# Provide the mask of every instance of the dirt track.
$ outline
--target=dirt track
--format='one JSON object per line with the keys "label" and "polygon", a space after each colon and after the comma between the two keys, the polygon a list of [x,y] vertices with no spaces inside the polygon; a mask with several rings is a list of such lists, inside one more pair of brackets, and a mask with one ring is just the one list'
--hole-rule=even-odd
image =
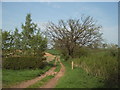
{"label": "dirt track", "polygon": [[63,76],[65,72],[65,68],[63,64],[61,62],[59,58],[60,65],[61,63],[61,68],[57,75],[52,79],[45,84],[44,86],[40,87],[41,88],[54,88],[57,83],[58,80]]}
{"label": "dirt track", "polygon": [[44,78],[48,75],[52,74],[54,72],[55,68],[54,66],[53,68],[52,68],[44,74],[34,79],[26,81],[27,82],[23,82],[17,85],[10,87],[13,88],[26,88],[31,85]]}
{"label": "dirt track", "polygon": [[[52,67],[51,69],[44,74],[38,77],[37,77],[34,79],[26,81],[14,86],[10,87],[11,88],[26,88],[30,86],[31,85],[32,85],[38,81],[44,78],[48,75],[53,75],[51,74],[56,73],[54,71],[56,67]],[[39,88],[54,88],[57,83],[58,80],[64,75],[65,69],[64,65],[63,65],[58,57],[57,56],[57,60],[60,62],[61,68],[59,72],[58,72],[56,76],[49,81],[44,85],[41,87]],[[46,54],[48,60],[52,59],[52,60],[56,57],[54,55],[47,53]]]}
{"label": "dirt track", "polygon": [[45,53],[45,55],[44,55],[47,59],[47,61],[52,61],[55,57],[55,56],[49,53]]}

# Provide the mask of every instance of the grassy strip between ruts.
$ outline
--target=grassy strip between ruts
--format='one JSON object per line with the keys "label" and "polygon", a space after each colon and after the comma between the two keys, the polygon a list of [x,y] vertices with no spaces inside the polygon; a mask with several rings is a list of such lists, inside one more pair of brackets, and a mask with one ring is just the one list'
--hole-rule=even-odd
{"label": "grassy strip between ruts", "polygon": [[53,65],[51,65],[55,62],[53,61],[49,63],[51,64],[42,69],[31,70],[27,69],[23,70],[9,70],[3,69],[2,72],[3,78],[2,76],[3,81],[2,79],[3,85],[4,88],[9,88],[9,87],[20,83],[24,81],[30,80],[36,77],[41,75],[42,74],[43,74],[48,71],[52,66],[53,68]]}
{"label": "grassy strip between ruts", "polygon": [[[27,88],[38,88],[43,85],[47,82],[54,77],[54,75],[51,75],[47,76],[41,80],[30,86]],[[60,62],[57,62],[56,65],[56,69],[54,70],[55,72],[59,72],[61,67]]]}
{"label": "grassy strip between ruts", "polygon": [[55,72],[59,72],[61,68],[60,62],[57,62],[56,65],[56,69],[54,70]]}
{"label": "grassy strip between ruts", "polygon": [[47,82],[49,82],[47,81],[51,79],[55,76],[54,75],[50,75],[48,76],[47,76],[41,80],[40,80],[34,84],[28,87],[29,88],[38,88],[43,85]]}

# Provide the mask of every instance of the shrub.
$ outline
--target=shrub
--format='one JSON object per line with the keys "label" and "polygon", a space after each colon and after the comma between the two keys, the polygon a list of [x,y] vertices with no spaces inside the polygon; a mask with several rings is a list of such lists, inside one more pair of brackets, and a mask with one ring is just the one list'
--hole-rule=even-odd
{"label": "shrub", "polygon": [[72,55],[70,56],[66,50],[61,50],[62,55],[60,56],[66,60],[75,58],[79,58],[83,56],[87,56],[89,52],[87,51],[91,51],[89,49],[85,47],[80,47],[82,48],[78,47],[75,47]]}
{"label": "shrub", "polygon": [[73,54],[75,55],[73,55],[75,59],[76,58],[79,58],[83,56],[87,56],[88,54],[88,49],[84,47],[80,48],[76,48]]}
{"label": "shrub", "polygon": [[118,52],[116,51],[112,51],[109,53],[113,56],[117,56],[118,54]]}
{"label": "shrub", "polygon": [[43,68],[45,66],[45,62],[43,62],[45,58],[35,57],[10,57],[6,58],[3,58],[3,68],[8,69],[12,69],[16,70],[23,69],[30,69]]}

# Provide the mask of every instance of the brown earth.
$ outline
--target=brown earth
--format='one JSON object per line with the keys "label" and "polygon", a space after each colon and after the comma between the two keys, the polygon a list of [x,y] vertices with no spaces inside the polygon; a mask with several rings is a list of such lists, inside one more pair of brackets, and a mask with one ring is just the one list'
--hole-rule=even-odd
{"label": "brown earth", "polygon": [[45,53],[45,55],[44,55],[47,59],[48,62],[53,60],[56,56],[53,55],[49,53]]}

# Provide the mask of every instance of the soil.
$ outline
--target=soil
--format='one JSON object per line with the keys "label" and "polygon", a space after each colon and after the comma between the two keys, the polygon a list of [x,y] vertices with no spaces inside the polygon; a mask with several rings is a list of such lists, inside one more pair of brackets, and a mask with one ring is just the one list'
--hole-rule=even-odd
{"label": "soil", "polygon": [[45,55],[44,55],[47,59],[48,62],[53,60],[55,57],[55,56],[49,53],[45,53]]}

